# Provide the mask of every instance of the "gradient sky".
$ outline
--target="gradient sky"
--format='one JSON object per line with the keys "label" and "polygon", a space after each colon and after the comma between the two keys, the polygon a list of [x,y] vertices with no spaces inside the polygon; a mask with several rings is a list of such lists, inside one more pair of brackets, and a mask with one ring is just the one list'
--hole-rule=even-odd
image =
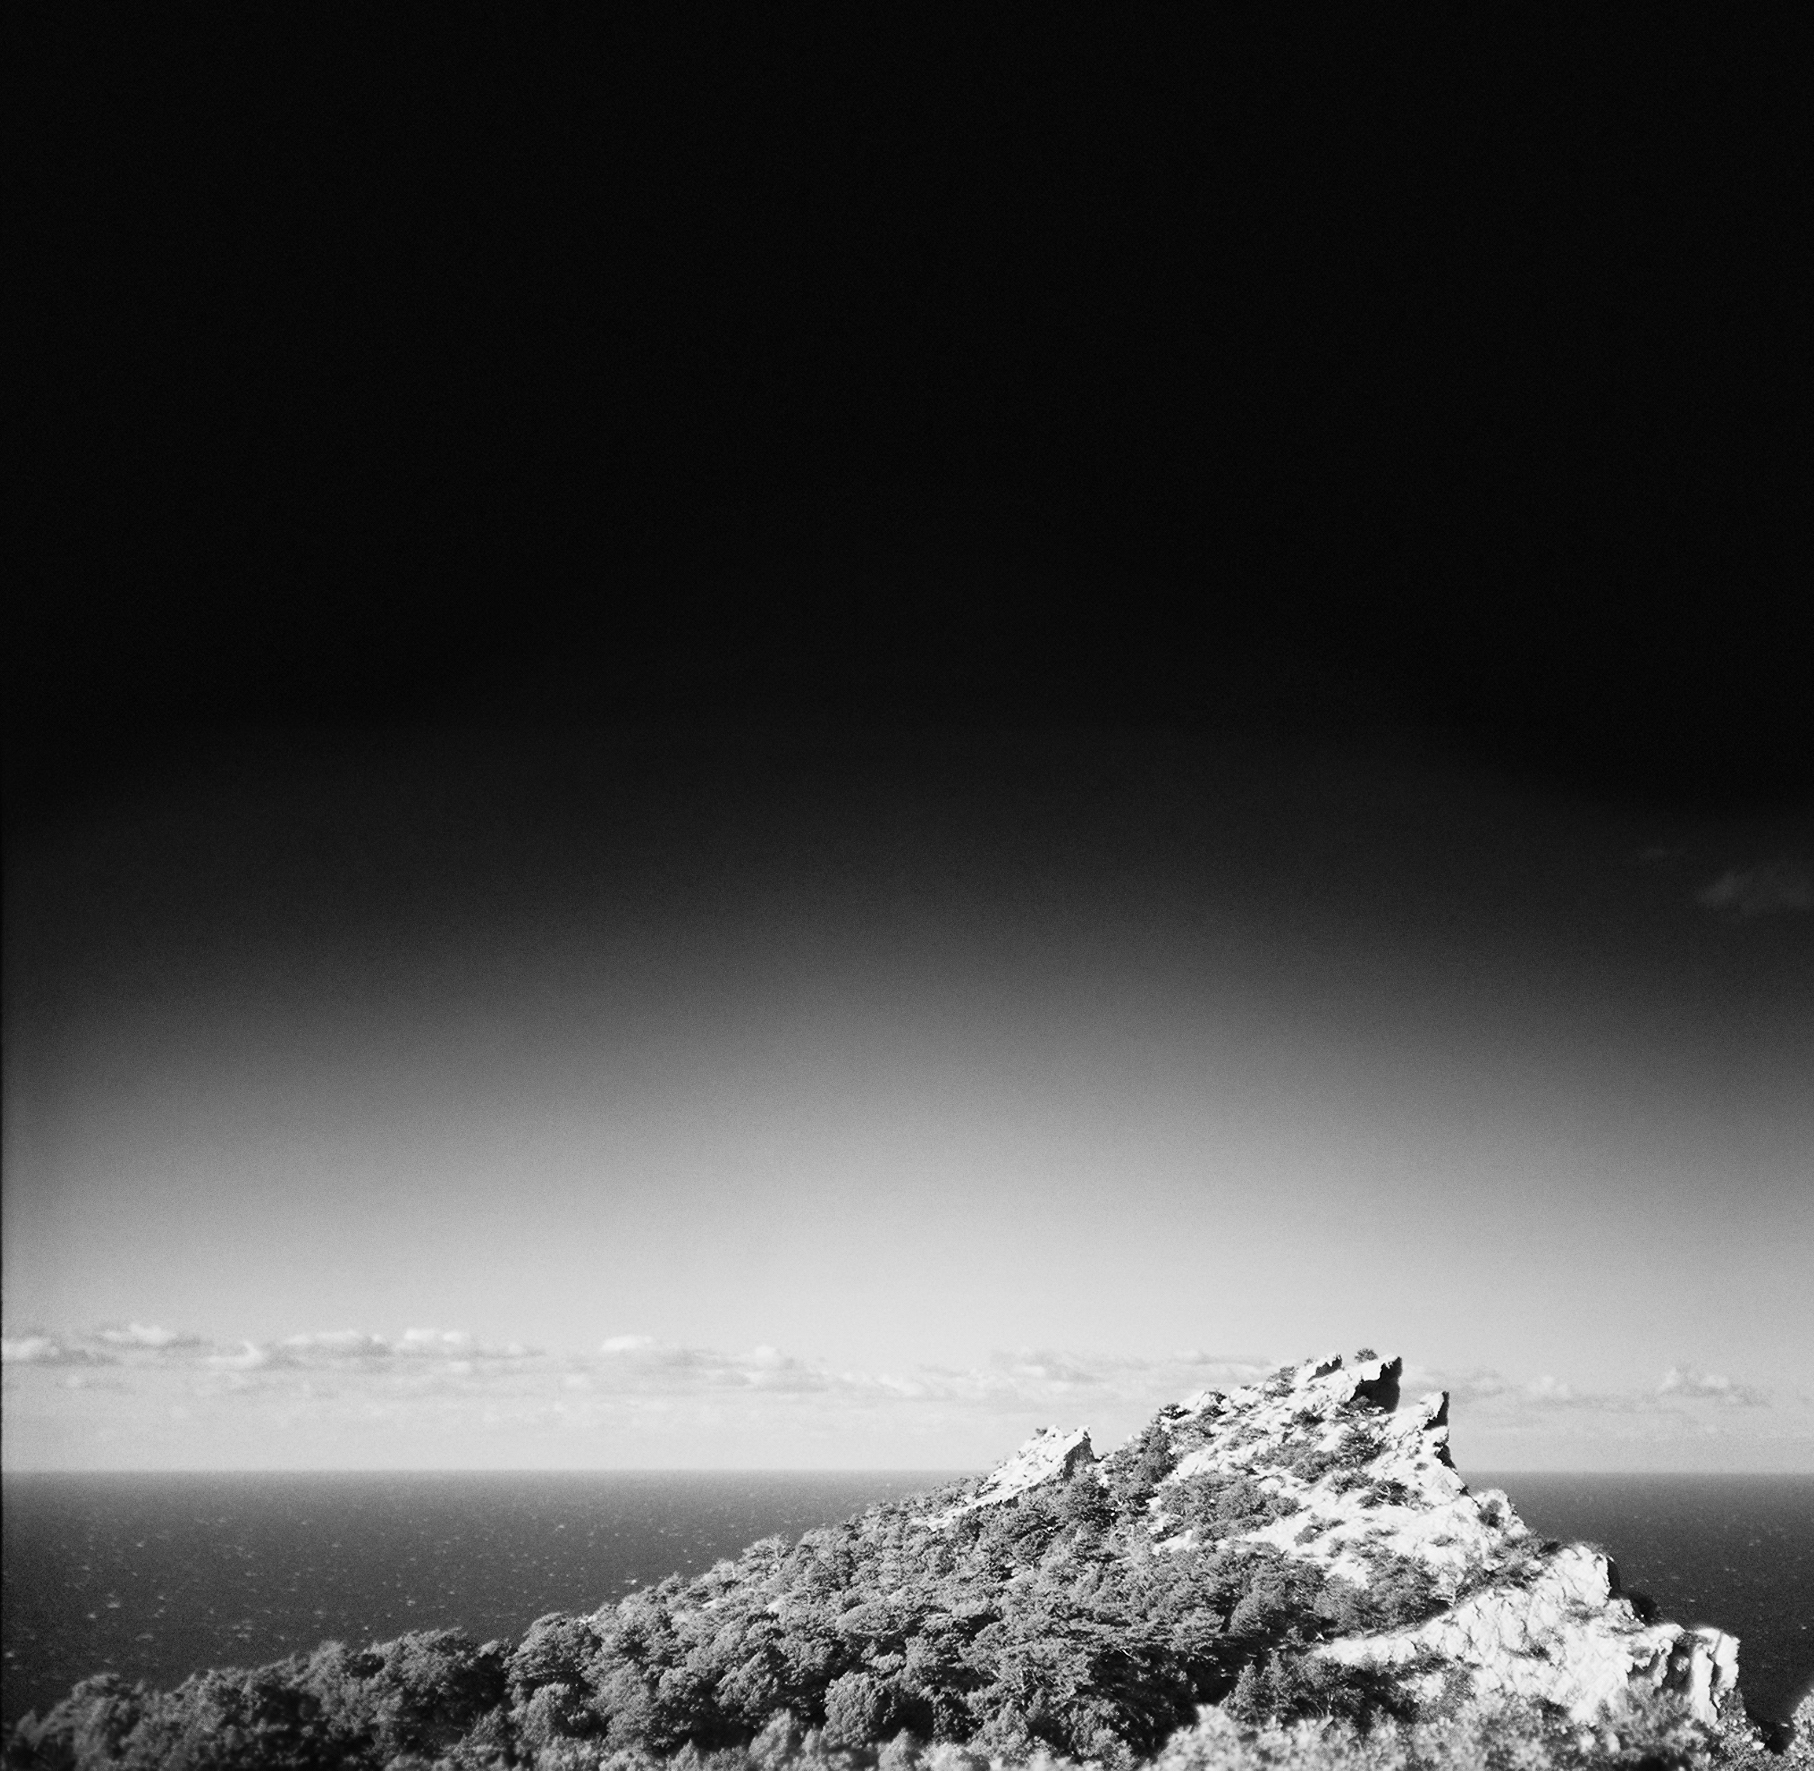
{"label": "gradient sky", "polygon": [[930,734],[851,742],[268,737],[211,749],[45,835],[13,863],[6,1136],[7,1464],[978,1464],[1048,1417],[1118,1437],[1173,1395],[1317,1349],[1374,1344],[1457,1390],[1456,1448],[1481,1466],[1814,1468],[1814,1358],[1805,1299],[1814,1210],[1806,822],[1632,809],[1523,785],[1416,747],[1094,734]]}
{"label": "gradient sky", "polygon": [[1168,1399],[1293,1358],[1368,1343],[1450,1390],[1463,1466],[1806,1469],[1814,1464],[1814,725],[1801,205],[1805,94],[1763,92],[1725,31],[1566,20],[1553,40],[1495,26],[1439,69],[1426,36],[1368,20],[1311,34],[1233,17],[1124,32],[966,17],[949,42],[909,17],[791,41],[773,18],[622,21],[589,59],[555,16],[350,17],[46,31],[29,179],[51,182],[21,251],[20,432],[29,442],[0,686],[6,825],[4,1293],[6,1465],[981,1465],[1046,1421],[1123,1435]]}

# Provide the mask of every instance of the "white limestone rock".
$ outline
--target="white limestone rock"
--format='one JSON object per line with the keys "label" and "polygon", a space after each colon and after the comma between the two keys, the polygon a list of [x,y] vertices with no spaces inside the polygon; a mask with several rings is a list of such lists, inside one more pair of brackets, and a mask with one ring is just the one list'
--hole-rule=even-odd
{"label": "white limestone rock", "polygon": [[[1443,1667],[1462,1667],[1470,1676],[1473,1695],[1487,1700],[1522,1696],[1552,1702],[1580,1722],[1616,1715],[1644,1688],[1681,1694],[1697,1722],[1717,1722],[1725,1695],[1735,1687],[1737,1641],[1716,1629],[1687,1630],[1670,1623],[1643,1626],[1628,1603],[1615,1594],[1608,1558],[1578,1544],[1554,1551],[1529,1583],[1488,1587],[1415,1628],[1377,1635],[1341,1638],[1320,1651],[1347,1664],[1406,1667],[1437,1657]],[[1422,1674],[1433,1690],[1441,1686],[1441,1671]]]}
{"label": "white limestone rock", "polygon": [[939,1525],[976,1508],[1001,1504],[1044,1484],[1067,1482],[1077,1469],[1096,1462],[1087,1427],[1068,1432],[1054,1425],[1037,1430],[1017,1451],[994,1470],[973,1496],[938,1516],[934,1523]]}

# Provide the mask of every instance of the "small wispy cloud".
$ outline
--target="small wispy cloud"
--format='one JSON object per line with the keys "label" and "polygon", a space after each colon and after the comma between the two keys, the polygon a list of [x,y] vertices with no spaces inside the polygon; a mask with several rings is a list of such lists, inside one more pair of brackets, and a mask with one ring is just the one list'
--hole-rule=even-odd
{"label": "small wispy cloud", "polygon": [[1814,908],[1814,883],[1803,868],[1785,863],[1777,863],[1726,871],[1696,894],[1696,901],[1704,908],[1742,918],[1787,911],[1808,911]]}
{"label": "small wispy cloud", "polygon": [[206,1357],[206,1364],[212,1368],[230,1371],[248,1371],[257,1370],[270,1366],[273,1362],[272,1352],[250,1341],[245,1341],[239,1351],[213,1351]]}
{"label": "small wispy cloud", "polygon": [[382,1337],[355,1330],[343,1330],[299,1334],[284,1338],[271,1349],[272,1356],[299,1363],[329,1362],[391,1358],[398,1348]]}
{"label": "small wispy cloud", "polygon": [[805,1392],[827,1391],[837,1387],[837,1376],[827,1369],[763,1345],[741,1353],[663,1343],[647,1335],[618,1335],[601,1344],[600,1357],[587,1363],[594,1387],[607,1391],[690,1395],[713,1391],[759,1389]]}
{"label": "small wispy cloud", "polygon": [[1652,1388],[1631,1390],[1588,1390],[1546,1374],[1528,1379],[1514,1379],[1492,1370],[1475,1370],[1460,1374],[1421,1372],[1406,1374],[1418,1380],[1418,1386],[1447,1388],[1457,1409],[1465,1409],[1474,1422],[1491,1426],[1536,1419],[1562,1411],[1627,1417],[1680,1418],[1684,1405],[1711,1404],[1729,1407],[1770,1408],[1769,1391],[1690,1366],[1672,1367]]}
{"label": "small wispy cloud", "polygon": [[1496,1412],[1558,1409],[1623,1411],[1632,1406],[1632,1398],[1617,1393],[1585,1391],[1548,1373],[1527,1379],[1513,1379],[1497,1371],[1477,1369],[1463,1373],[1415,1372],[1407,1375],[1415,1379],[1417,1388],[1444,1388],[1456,1405],[1481,1405]]}
{"label": "small wispy cloud", "polygon": [[512,1363],[537,1358],[537,1351],[520,1343],[483,1344],[464,1331],[412,1328],[395,1338],[353,1329],[303,1332],[264,1342],[220,1340],[135,1322],[124,1327],[109,1325],[78,1335],[33,1331],[1,1341],[6,1365],[115,1365],[137,1369],[298,1370],[389,1367],[400,1364]]}
{"label": "small wispy cloud", "polygon": [[1015,1377],[1067,1388],[1087,1389],[1099,1386],[1107,1381],[1107,1374],[1099,1367],[1076,1355],[1057,1350],[1039,1349],[1016,1354],[998,1353],[992,1359],[993,1366]]}
{"label": "small wispy cloud", "polygon": [[115,1347],[146,1348],[158,1350],[174,1347],[191,1347],[203,1345],[200,1337],[184,1334],[158,1326],[134,1322],[124,1327],[104,1327],[98,1330],[96,1339]]}
{"label": "small wispy cloud", "polygon": [[38,1333],[29,1333],[16,1337],[0,1337],[0,1364],[11,1366],[58,1366],[106,1364],[114,1362],[106,1353],[88,1346],[73,1344],[64,1338]]}
{"label": "small wispy cloud", "polygon": [[1659,1397],[1706,1400],[1734,1407],[1758,1408],[1771,1406],[1767,1391],[1739,1383],[1723,1375],[1704,1373],[1693,1367],[1672,1367],[1661,1381],[1656,1392]]}

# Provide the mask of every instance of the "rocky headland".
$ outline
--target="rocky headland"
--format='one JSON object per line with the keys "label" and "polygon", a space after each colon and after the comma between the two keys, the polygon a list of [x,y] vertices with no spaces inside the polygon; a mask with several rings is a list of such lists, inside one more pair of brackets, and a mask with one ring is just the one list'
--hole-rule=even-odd
{"label": "rocky headland", "polygon": [[513,1644],[433,1631],[354,1651],[336,1643],[256,1672],[213,1671],[160,1694],[102,1675],[15,1731],[5,1762],[23,1767],[178,1766],[508,1767],[780,1771],[783,1766],[961,1771],[1041,1761],[1113,1768],[1488,1766],[1777,1767],[1814,1764],[1814,1702],[1804,1703],[1786,1751],[1772,1752],[1744,1716],[1734,1638],[1661,1620],[1598,1549],[1536,1539],[1502,1492],[1471,1492],[1449,1460],[1446,1395],[1401,1396],[1401,1362],[1363,1354],[1312,1359],[1233,1393],[1207,1391],[1166,1408],[1134,1439],[1099,1458],[1086,1431],[1043,1430],[992,1473],[787,1541],[767,1539],[691,1581],[673,1577],[590,1615],[549,1615]]}

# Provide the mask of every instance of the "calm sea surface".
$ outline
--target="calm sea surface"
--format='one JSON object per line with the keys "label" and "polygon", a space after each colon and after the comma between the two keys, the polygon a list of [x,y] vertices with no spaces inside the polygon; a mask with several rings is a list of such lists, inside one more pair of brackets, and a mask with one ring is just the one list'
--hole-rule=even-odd
{"label": "calm sea surface", "polygon": [[[841,1520],[876,1500],[917,1492],[949,1479],[936,1473],[534,1474],[147,1476],[7,1476],[4,1485],[4,1721],[54,1701],[77,1679],[104,1668],[166,1687],[208,1664],[260,1664],[333,1638],[365,1643],[413,1629],[459,1626],[481,1638],[514,1635],[548,1610],[584,1611],[667,1572],[697,1573],[759,1537]],[[1649,1593],[1678,1621],[1716,1623],[1742,1637],[1742,1681],[1754,1714],[1782,1717],[1814,1676],[1814,1478],[1523,1476],[1470,1474],[1474,1486],[1504,1486],[1535,1531],[1603,1543],[1617,1557],[1626,1585]]]}

